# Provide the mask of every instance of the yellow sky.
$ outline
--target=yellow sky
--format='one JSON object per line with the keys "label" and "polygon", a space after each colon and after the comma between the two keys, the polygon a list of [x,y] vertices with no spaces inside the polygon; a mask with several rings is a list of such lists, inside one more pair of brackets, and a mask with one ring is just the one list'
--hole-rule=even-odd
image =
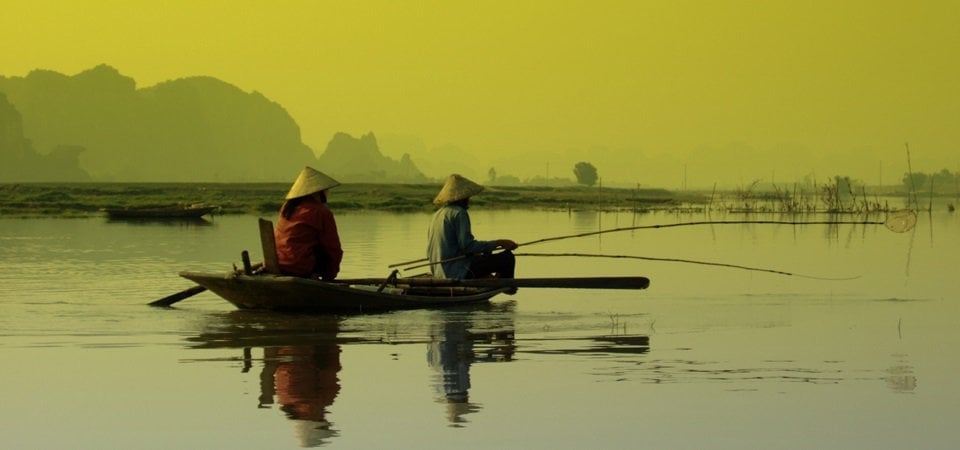
{"label": "yellow sky", "polygon": [[685,170],[691,186],[762,179],[788,183],[810,172],[821,178],[841,173],[870,182],[898,180],[906,168],[905,141],[910,143],[915,170],[960,169],[960,1],[479,1],[255,1],[5,0],[0,8],[0,75],[21,76],[38,67],[73,74],[106,62],[144,86],[184,76],[210,75],[283,104],[302,128],[304,142],[319,151],[336,131],[417,136],[430,148],[452,143],[479,162],[481,174],[492,164],[500,174],[543,175],[548,164],[552,175],[567,175],[576,161],[593,161],[604,180],[678,188]]}

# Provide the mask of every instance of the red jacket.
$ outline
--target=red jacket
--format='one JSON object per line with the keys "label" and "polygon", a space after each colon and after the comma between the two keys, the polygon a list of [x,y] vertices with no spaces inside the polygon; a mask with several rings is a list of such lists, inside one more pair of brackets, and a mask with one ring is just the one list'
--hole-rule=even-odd
{"label": "red jacket", "polygon": [[335,279],[340,269],[343,253],[333,213],[326,205],[312,198],[304,198],[288,220],[281,213],[275,232],[275,238],[280,268],[282,272],[293,275],[307,277],[317,273],[325,280]]}

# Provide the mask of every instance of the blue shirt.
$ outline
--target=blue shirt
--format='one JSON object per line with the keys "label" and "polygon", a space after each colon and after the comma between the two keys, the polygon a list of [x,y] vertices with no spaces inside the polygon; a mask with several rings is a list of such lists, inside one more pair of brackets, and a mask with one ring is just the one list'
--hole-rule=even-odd
{"label": "blue shirt", "polygon": [[[431,263],[463,255],[487,252],[494,250],[497,245],[495,241],[480,241],[475,239],[471,231],[471,224],[469,216],[465,209],[456,205],[445,205],[436,212],[428,232],[428,238],[427,257]],[[465,278],[468,273],[473,257],[468,257],[444,263],[431,265],[431,271],[435,277],[455,279]]]}

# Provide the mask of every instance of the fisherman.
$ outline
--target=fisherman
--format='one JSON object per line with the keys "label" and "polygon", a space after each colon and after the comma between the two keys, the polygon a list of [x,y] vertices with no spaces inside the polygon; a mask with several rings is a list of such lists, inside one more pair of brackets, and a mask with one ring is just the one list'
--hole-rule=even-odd
{"label": "fisherman", "polygon": [[[431,271],[435,277],[453,279],[476,278],[514,278],[515,258],[511,251],[518,247],[516,242],[506,239],[487,241],[476,240],[471,231],[471,223],[468,211],[470,197],[483,191],[483,187],[458,174],[452,174],[447,179],[444,185],[432,202],[441,206],[434,215],[428,234],[427,256],[431,264]],[[504,252],[492,253],[496,248],[504,248]]]}
{"label": "fisherman", "polygon": [[327,205],[328,195],[326,191],[341,184],[325,174],[310,167],[305,167],[301,172],[289,191],[281,208],[275,234],[276,247],[279,265],[282,273],[301,277],[318,278],[329,281],[335,279],[339,272],[343,253],[334,215]]}

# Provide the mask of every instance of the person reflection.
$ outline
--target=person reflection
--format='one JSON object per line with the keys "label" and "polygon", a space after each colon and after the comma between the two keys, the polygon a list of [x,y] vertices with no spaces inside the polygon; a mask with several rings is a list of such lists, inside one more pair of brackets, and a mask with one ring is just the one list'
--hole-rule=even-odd
{"label": "person reflection", "polygon": [[340,389],[338,373],[341,368],[339,346],[332,343],[328,345],[264,347],[264,366],[261,375],[261,394],[259,400],[259,407],[268,407],[274,403],[274,396],[280,408],[295,424],[295,431],[302,447],[313,447],[323,445],[327,439],[338,435],[330,422],[326,420],[327,409],[332,405]]}
{"label": "person reflection", "polygon": [[462,427],[467,421],[465,416],[481,410],[480,405],[470,401],[469,391],[471,387],[470,374],[470,366],[476,362],[487,362],[510,361],[515,350],[514,335],[512,324],[506,329],[499,327],[502,331],[479,333],[472,333],[468,330],[474,324],[463,316],[451,318],[431,327],[427,358],[429,366],[437,371],[435,386],[438,395],[437,402],[445,405],[447,419],[451,427]]}

